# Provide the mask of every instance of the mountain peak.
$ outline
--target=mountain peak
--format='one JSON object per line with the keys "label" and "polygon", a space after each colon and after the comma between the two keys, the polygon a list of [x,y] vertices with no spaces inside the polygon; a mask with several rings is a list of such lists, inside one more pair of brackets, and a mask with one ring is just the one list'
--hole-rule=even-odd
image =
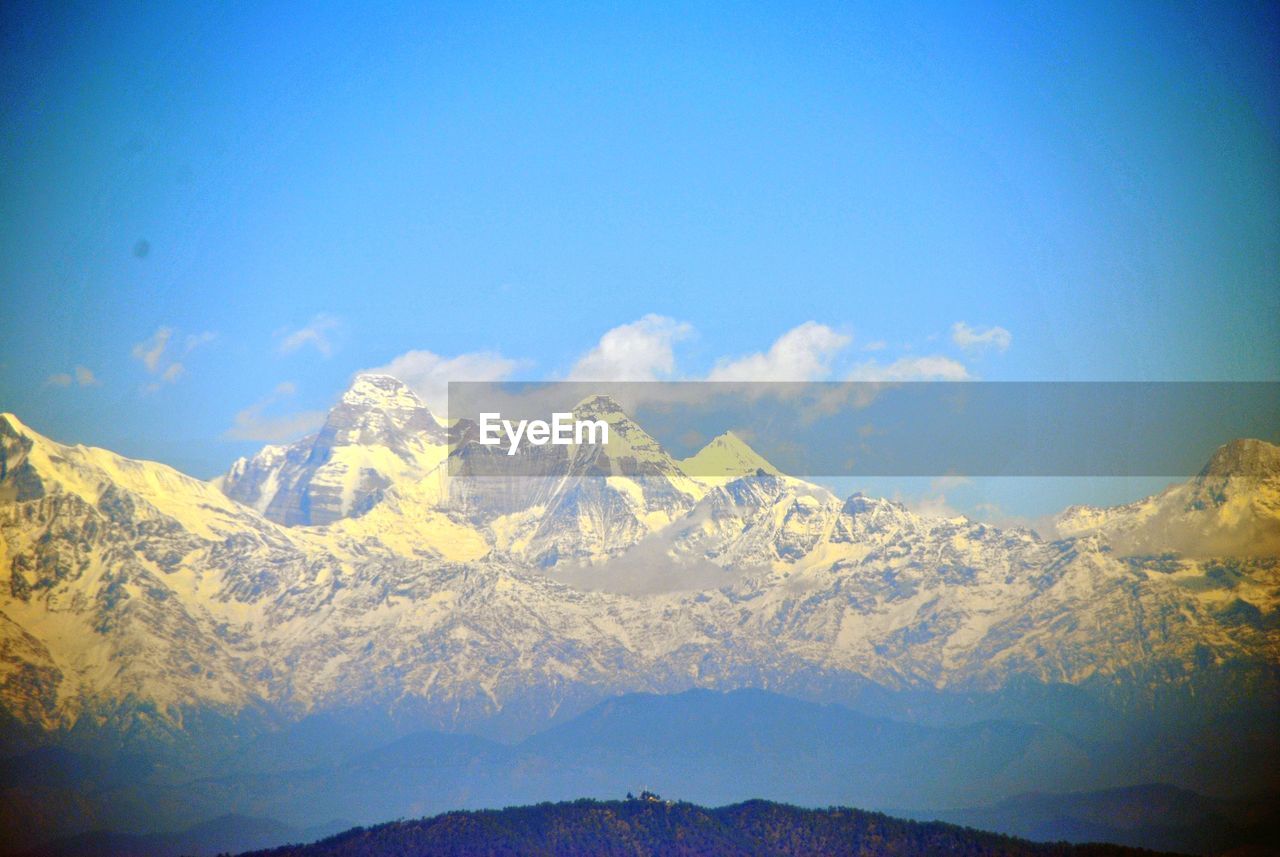
{"label": "mountain peak", "polygon": [[398,481],[416,481],[440,463],[445,451],[445,430],[423,402],[403,381],[385,374],[363,373],[356,375],[338,403],[329,410],[321,430],[286,447],[268,446],[250,459],[238,461],[217,484],[231,498],[252,507],[271,520],[288,525],[324,524],[368,510],[381,499],[385,490]]}
{"label": "mountain peak", "polygon": [[0,412],[0,434],[7,434],[15,436],[24,434],[28,428],[17,418],[15,414],[8,412]]}
{"label": "mountain peak", "polygon": [[351,384],[342,396],[341,403],[350,405],[416,409],[427,408],[419,397],[405,383],[390,375],[371,373],[360,373],[355,376]]}
{"label": "mountain peak", "polygon": [[396,446],[399,433],[426,431],[433,435],[440,434],[441,427],[426,405],[408,385],[393,376],[383,374],[361,373],[356,376],[337,404],[330,410],[320,436],[325,445],[372,444]]}
{"label": "mountain peak", "polygon": [[760,455],[739,436],[731,431],[726,431],[708,443],[694,455],[681,461],[681,468],[691,476],[738,476],[755,474],[761,472],[776,476],[781,474],[773,465]]}
{"label": "mountain peak", "polygon": [[[32,428],[11,412],[0,412],[0,439],[9,438],[24,444],[34,444],[57,445],[56,442]],[[0,474],[4,474],[4,467],[0,461]]]}
{"label": "mountain peak", "polygon": [[1201,479],[1207,478],[1242,477],[1259,479],[1280,476],[1280,446],[1257,439],[1244,438],[1231,441],[1219,447],[1199,475]]}
{"label": "mountain peak", "polygon": [[596,394],[587,397],[582,400],[574,407],[573,412],[580,417],[615,418],[628,416],[622,407],[612,396],[605,394]]}

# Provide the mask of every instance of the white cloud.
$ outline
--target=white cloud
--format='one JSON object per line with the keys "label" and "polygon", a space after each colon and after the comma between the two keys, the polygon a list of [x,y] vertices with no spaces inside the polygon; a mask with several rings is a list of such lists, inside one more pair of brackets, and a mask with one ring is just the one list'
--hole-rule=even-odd
{"label": "white cloud", "polygon": [[155,392],[166,384],[174,383],[186,373],[181,359],[196,349],[216,339],[216,333],[207,331],[197,334],[186,335],[180,347],[174,341],[175,330],[163,325],[149,338],[132,346],[132,356],[141,362],[149,374],[157,376],[155,380],[143,388],[145,392]]}
{"label": "white cloud", "polygon": [[867,343],[862,346],[862,350],[867,352],[880,351],[887,348],[887,342],[884,340],[876,340]]}
{"label": "white cloud", "polygon": [[93,371],[81,365],[76,365],[71,373],[57,373],[49,376],[46,380],[46,384],[62,387],[68,387],[74,384],[80,387],[100,386],[100,382]]}
{"label": "white cloud", "polygon": [[153,374],[157,372],[169,341],[174,333],[170,327],[160,327],[150,338],[134,345],[132,349],[133,357],[141,361],[149,372]]}
{"label": "white cloud", "polygon": [[882,364],[874,360],[866,361],[855,366],[848,376],[849,381],[884,382],[921,381],[959,381],[968,380],[972,377],[963,364],[951,358],[940,355],[904,357],[887,364]]}
{"label": "white cloud", "polygon": [[616,327],[606,332],[595,346],[578,360],[570,372],[568,381],[651,381],[672,376],[675,371],[674,344],[692,333],[691,325],[666,317],[650,314],[634,322]]}
{"label": "white cloud", "polygon": [[956,518],[964,515],[948,499],[947,494],[954,489],[970,484],[971,480],[961,476],[942,476],[932,480],[928,490],[922,496],[905,498],[904,502],[914,513],[931,518]]}
{"label": "white cloud", "polygon": [[322,411],[305,411],[282,415],[265,416],[264,411],[281,400],[291,397],[296,393],[296,385],[286,381],[276,386],[272,393],[235,415],[233,426],[223,433],[226,439],[273,442],[288,441],[309,433],[323,424],[326,414]]}
{"label": "white cloud", "polygon": [[[657,314],[648,314],[637,320],[605,331],[596,344],[575,362],[564,379],[577,382],[648,381],[692,377],[679,371],[674,346],[695,332],[690,324]],[[822,381],[833,377],[854,337],[813,320],[784,332],[764,351],[718,360],[705,379],[712,381]],[[410,350],[381,365],[359,371],[396,376],[414,390],[437,414],[444,414],[447,407],[447,386],[450,381],[495,382],[505,380],[530,363],[493,352],[471,352],[449,357],[426,350]],[[854,366],[846,378],[852,381],[896,382],[916,380],[962,381],[973,378],[964,364],[944,355],[905,356],[887,363],[871,358]],[[863,348],[877,351],[884,347],[883,341],[873,341]]]}
{"label": "white cloud", "polygon": [[950,504],[944,494],[937,494],[906,500],[905,504],[910,510],[923,517],[937,519],[950,519],[963,516],[963,513]]}
{"label": "white cloud", "polygon": [[189,335],[185,338],[183,354],[186,354],[203,345],[210,343],[216,339],[217,333],[206,331],[201,333]]}
{"label": "white cloud", "polygon": [[316,315],[303,327],[290,331],[281,331],[278,335],[283,337],[278,347],[279,353],[284,354],[292,353],[308,345],[313,346],[322,356],[329,357],[333,350],[331,335],[340,325],[340,320],[333,315],[322,313]]}
{"label": "white cloud", "polygon": [[526,363],[491,352],[470,352],[447,358],[425,350],[411,350],[396,357],[385,365],[363,370],[361,372],[391,375],[408,385],[437,414],[445,413],[447,405],[447,386],[449,381],[466,381],[487,382],[504,380]]}
{"label": "white cloud", "polygon": [[849,344],[852,337],[840,333],[825,325],[810,320],[781,335],[766,352],[753,354],[734,359],[721,359],[707,378],[711,381],[820,381],[830,375],[832,359]]}
{"label": "white cloud", "polygon": [[998,326],[994,326],[983,329],[971,327],[963,321],[958,321],[951,328],[951,338],[954,343],[964,349],[970,351],[978,352],[993,348],[1002,353],[1008,349],[1012,341],[1012,334],[1005,328]]}

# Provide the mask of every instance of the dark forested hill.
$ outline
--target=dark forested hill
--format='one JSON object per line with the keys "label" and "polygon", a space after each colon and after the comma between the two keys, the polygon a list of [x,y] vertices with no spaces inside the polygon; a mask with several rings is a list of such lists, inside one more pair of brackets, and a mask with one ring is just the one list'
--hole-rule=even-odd
{"label": "dark forested hill", "polygon": [[751,801],[710,810],[691,804],[638,799],[604,802],[590,800],[472,812],[452,812],[421,820],[399,821],[368,828],[358,828],[310,845],[289,846],[256,853],[265,857],[415,857],[442,855],[531,855],[564,857],[584,855],[707,855],[791,857],[798,855],[879,857],[883,855],[986,855],[1051,857],[1153,854],[1110,845],[1039,844],[947,824],[905,821],[876,813],[844,808],[811,810],[763,801]]}

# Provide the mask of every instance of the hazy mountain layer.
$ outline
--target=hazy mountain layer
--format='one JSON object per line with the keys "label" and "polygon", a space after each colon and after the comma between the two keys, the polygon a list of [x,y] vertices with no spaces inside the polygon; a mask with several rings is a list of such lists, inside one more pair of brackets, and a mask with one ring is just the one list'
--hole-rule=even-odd
{"label": "hazy mountain layer", "polygon": [[[177,763],[163,756],[97,756],[49,747],[0,762],[0,827],[8,832],[0,852],[90,830],[128,831],[160,846],[196,823],[229,815],[273,818],[291,829],[316,828],[344,818],[347,826],[446,811],[583,797],[606,799],[645,787],[700,804],[724,804],[762,794],[805,806],[854,805],[875,809],[923,805],[937,807],[914,817],[982,818],[981,827],[1036,832],[1059,817],[1125,832],[1120,842],[1229,847],[1265,830],[1268,815],[1251,810],[1267,803],[1214,800],[1167,788],[1135,790],[1113,800],[1047,793],[1192,776],[1197,765],[1238,787],[1256,788],[1266,778],[1276,743],[1239,754],[1237,746],[1206,730],[1198,737],[1199,757],[1163,734],[1079,736],[1056,727],[982,717],[969,724],[943,727],[906,723],[755,690],[720,693],[697,690],[675,695],[628,695],[603,702],[574,718],[510,746],[470,735],[421,732],[398,735],[395,725],[370,713],[322,714],[240,743],[235,749]],[[1182,830],[1161,830],[1176,820]]]}

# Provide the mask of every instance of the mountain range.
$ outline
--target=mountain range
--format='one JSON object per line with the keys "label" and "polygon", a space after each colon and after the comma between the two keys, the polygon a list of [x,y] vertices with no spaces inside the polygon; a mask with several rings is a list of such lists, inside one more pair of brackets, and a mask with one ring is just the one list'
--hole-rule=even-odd
{"label": "mountain range", "polygon": [[[677,460],[608,397],[588,398],[575,413],[611,423],[609,445],[573,457],[557,475],[504,478],[469,474],[471,425],[439,419],[407,386],[386,375],[360,375],[314,435],[243,458],[212,482],[98,449],[54,442],[7,413],[0,420],[0,749],[13,756],[52,745],[92,755],[159,754],[205,776],[254,745],[329,716],[387,741],[425,730],[510,742],[536,739],[620,695],[754,688],[919,728],[958,729],[992,721],[1035,731],[1042,758],[1092,773],[1062,776],[1079,789],[1163,781],[1220,794],[1271,788],[1280,755],[1272,725],[1280,708],[1280,448],[1259,440],[1235,440],[1217,450],[1197,477],[1140,502],[1111,508],[1071,507],[1056,519],[1052,534],[916,513],[899,503],[858,494],[847,498],[777,471],[735,434],[722,435],[690,459]],[[989,777],[986,794],[948,786],[928,799],[958,807],[1054,783],[1042,769],[1039,778]],[[1097,744],[1127,748],[1103,770],[1094,764]],[[836,782],[814,800],[845,801]]]}

